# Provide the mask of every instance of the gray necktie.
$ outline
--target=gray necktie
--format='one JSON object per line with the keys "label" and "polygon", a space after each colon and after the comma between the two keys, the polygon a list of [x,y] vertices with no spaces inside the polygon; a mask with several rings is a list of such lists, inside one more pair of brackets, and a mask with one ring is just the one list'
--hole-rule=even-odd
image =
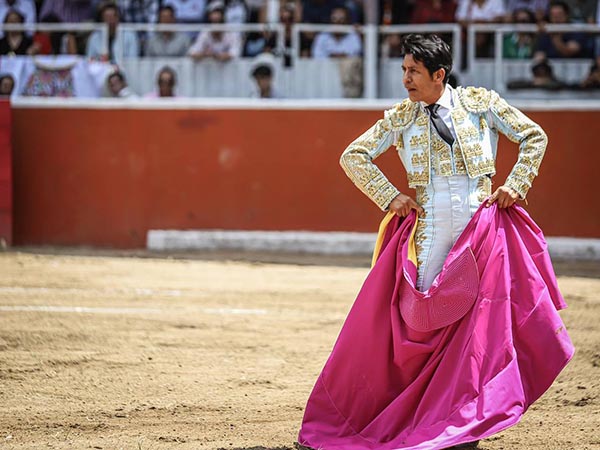
{"label": "gray necktie", "polygon": [[426,107],[430,113],[430,118],[433,125],[437,131],[440,136],[452,147],[454,142],[454,138],[451,132],[443,120],[438,114],[437,112],[441,105],[437,104],[431,104]]}

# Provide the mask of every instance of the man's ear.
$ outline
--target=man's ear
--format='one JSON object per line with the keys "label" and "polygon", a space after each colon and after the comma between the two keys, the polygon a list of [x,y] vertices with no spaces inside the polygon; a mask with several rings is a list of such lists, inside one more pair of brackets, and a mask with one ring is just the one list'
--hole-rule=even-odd
{"label": "man's ear", "polygon": [[444,68],[441,68],[434,72],[434,80],[443,82],[444,78],[445,78],[446,72]]}

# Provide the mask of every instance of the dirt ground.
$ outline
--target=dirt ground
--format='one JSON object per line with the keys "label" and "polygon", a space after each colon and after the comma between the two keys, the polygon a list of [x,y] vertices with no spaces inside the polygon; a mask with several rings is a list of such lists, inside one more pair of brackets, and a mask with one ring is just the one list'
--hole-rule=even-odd
{"label": "dirt ground", "polygon": [[[115,253],[73,254],[29,250],[0,253],[0,449],[164,449],[289,449],[296,437],[306,399],[367,272],[365,259],[320,260],[303,256],[283,258],[237,258],[245,261],[228,261],[229,255],[172,258]],[[560,286],[570,306],[562,314],[577,349],[576,356],[547,393],[529,411],[520,424],[480,444],[481,450],[584,450],[600,448],[600,264],[557,264]]]}

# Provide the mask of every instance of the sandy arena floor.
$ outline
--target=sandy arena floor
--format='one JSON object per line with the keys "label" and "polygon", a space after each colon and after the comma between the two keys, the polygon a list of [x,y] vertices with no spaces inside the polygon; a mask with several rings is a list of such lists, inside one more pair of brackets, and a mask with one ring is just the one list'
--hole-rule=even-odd
{"label": "sandy arena floor", "polygon": [[[306,400],[368,269],[364,267],[344,267],[328,260],[326,265],[310,265],[305,256],[297,261],[304,265],[227,261],[222,258],[202,259],[176,259],[105,255],[53,255],[30,251],[0,253],[0,449],[166,449],[289,449],[295,439]],[[570,307],[562,313],[577,348],[577,355],[550,390],[531,409],[519,425],[481,443],[481,450],[586,450],[600,447],[600,266],[559,265],[560,285]]]}

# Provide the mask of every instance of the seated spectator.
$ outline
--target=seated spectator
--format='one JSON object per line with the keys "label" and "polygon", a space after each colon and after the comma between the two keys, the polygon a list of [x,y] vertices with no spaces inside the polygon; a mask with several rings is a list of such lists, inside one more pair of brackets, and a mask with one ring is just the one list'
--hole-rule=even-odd
{"label": "seated spectator", "polygon": [[124,75],[121,71],[117,70],[107,77],[107,89],[109,97],[116,98],[137,98],[137,96],[128,86]]}
{"label": "seated spectator", "polygon": [[512,22],[517,11],[525,10],[532,13],[535,18],[535,22],[543,21],[549,4],[548,0],[508,0],[506,4],[506,22]]}
{"label": "seated spectator", "polygon": [[93,20],[96,2],[93,0],[79,0],[75,1],[69,0],[44,0],[42,3],[39,16],[43,18],[48,17],[53,17],[56,23],[62,22],[65,23],[76,23],[85,22]]}
{"label": "seated spectator", "polygon": [[256,85],[256,90],[253,92],[252,97],[257,98],[282,98],[273,86],[273,67],[269,64],[262,63],[255,67],[251,73]]}
{"label": "seated spectator", "polygon": [[284,3],[280,6],[279,15],[279,21],[284,27],[284,45],[283,49],[278,48],[278,34],[271,30],[265,30],[261,33],[250,33],[247,39],[244,54],[251,57],[264,53],[283,54],[285,67],[291,67],[291,57],[292,25],[294,24],[295,10],[294,5],[289,3]]}
{"label": "seated spectator", "polygon": [[206,0],[163,0],[162,6],[171,6],[177,14],[177,19],[179,23],[201,23],[204,19],[206,7]]}
{"label": "seated spectator", "polygon": [[8,74],[2,74],[0,77],[0,98],[6,98],[11,97],[15,85],[15,81],[12,75]]}
{"label": "seated spectator", "polygon": [[177,82],[177,76],[175,70],[168,66],[164,66],[159,72],[157,78],[157,91],[150,93],[145,96],[147,98],[174,98],[179,97],[175,94],[175,90]]}
{"label": "seated spectator", "polygon": [[588,75],[585,80],[581,84],[581,88],[586,89],[600,89],[600,57],[596,57],[594,64],[591,67]]}
{"label": "seated spectator", "polygon": [[101,22],[108,24],[109,42],[108,55],[104,52],[103,37],[101,31],[96,31],[91,34],[88,41],[86,53],[89,58],[116,62],[116,57],[135,57],[139,56],[139,44],[137,36],[134,32],[128,31],[121,33],[116,33],[120,20],[120,14],[118,8],[115,3],[108,2],[102,5],[99,11],[99,17]]}
{"label": "seated spectator", "polygon": [[[23,23],[30,24],[35,24],[37,20],[36,9],[34,0],[0,0],[0,21],[4,22],[9,11],[15,11],[19,13],[23,19]],[[5,34],[0,30],[0,39]],[[31,37],[31,32],[27,31],[26,34]]]}
{"label": "seated spectator", "polygon": [[[533,56],[533,52],[535,44],[535,34],[531,33],[518,32],[514,32],[509,34],[504,35],[503,42],[503,54],[504,58],[513,59],[529,59]],[[535,23],[535,16],[533,12],[527,9],[516,9],[513,14],[512,22],[516,24],[531,24]]]}
{"label": "seated spectator", "polygon": [[[312,46],[312,55],[314,58],[343,57],[353,57],[360,56],[362,52],[362,42],[360,37],[356,32],[344,33],[334,33],[325,32],[317,34]],[[337,7],[332,10],[331,17],[331,24],[338,25],[347,25],[349,22],[348,10],[344,7]]]}
{"label": "seated spectator", "polygon": [[159,4],[161,0],[115,0],[118,8],[121,14],[121,18],[122,22],[133,23],[156,23],[158,19]]}
{"label": "seated spectator", "polygon": [[[146,50],[146,56],[155,57],[163,56],[172,57],[185,56],[190,46],[190,38],[186,33],[182,33],[171,31],[162,31],[154,33],[148,42]],[[159,24],[176,24],[175,13],[172,6],[162,6],[159,12]]]}
{"label": "seated spectator", "polygon": [[[534,57],[538,60],[548,58],[580,58],[591,57],[592,41],[582,33],[577,32],[561,33],[546,33],[542,25],[541,29],[542,33],[539,37]],[[569,7],[564,1],[556,1],[551,4],[548,14],[548,22],[551,24],[566,24],[570,23],[569,12]]]}
{"label": "seated spectator", "polygon": [[[33,37],[33,45],[30,54],[35,55],[48,55],[71,54],[78,54],[77,47],[76,34],[71,32],[55,31],[37,31]],[[60,19],[56,16],[50,13],[49,15],[43,16],[40,22],[44,24],[54,24],[61,23]]]}
{"label": "seated spectator", "polygon": [[532,73],[533,77],[532,80],[514,80],[507,83],[507,87],[510,89],[535,89],[558,90],[567,87],[564,83],[559,80],[554,76],[552,68],[546,59],[536,62],[532,67]]}
{"label": "seated spectator", "polygon": [[[204,31],[199,33],[198,37],[188,52],[191,57],[198,61],[206,58],[213,58],[218,61],[224,62],[240,56],[241,52],[241,41],[239,33],[235,32],[209,31]],[[207,8],[209,24],[222,24],[224,20],[224,4],[220,1],[212,1]]]}
{"label": "seated spectator", "polygon": [[598,0],[564,0],[568,6],[570,11],[570,18],[573,23],[587,23],[591,24],[595,23],[598,6]]}
{"label": "seated spectator", "polygon": [[455,0],[416,0],[414,6],[411,17],[410,23],[415,24],[438,23],[453,23],[457,5]]}
{"label": "seated spectator", "polygon": [[[0,41],[0,55],[26,55],[31,51],[33,42],[31,38],[26,35],[23,31],[7,31]],[[17,10],[9,10],[4,19],[4,24],[24,24],[24,17]]]}

